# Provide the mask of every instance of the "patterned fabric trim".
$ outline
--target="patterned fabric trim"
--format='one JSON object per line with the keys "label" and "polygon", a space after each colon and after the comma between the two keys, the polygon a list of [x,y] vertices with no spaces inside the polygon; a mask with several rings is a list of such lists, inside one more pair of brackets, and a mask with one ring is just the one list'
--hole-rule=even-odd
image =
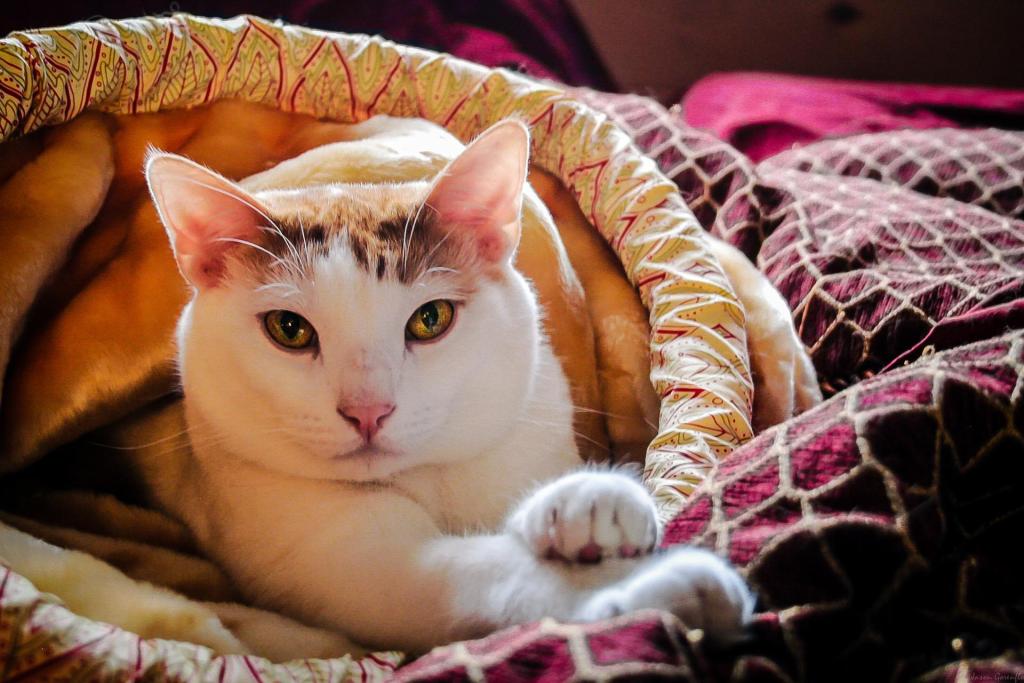
{"label": "patterned fabric trim", "polygon": [[305,660],[282,664],[273,664],[261,658],[241,655],[216,656],[207,648],[193,644],[159,640],[146,640],[113,626],[83,619],[63,607],[55,596],[40,592],[28,581],[0,563],[0,667],[0,681],[62,682],[120,680],[201,681],[240,682],[291,680],[313,683],[341,681],[377,681],[389,679],[403,658],[399,653],[378,653],[356,660],[349,656],[327,660]]}

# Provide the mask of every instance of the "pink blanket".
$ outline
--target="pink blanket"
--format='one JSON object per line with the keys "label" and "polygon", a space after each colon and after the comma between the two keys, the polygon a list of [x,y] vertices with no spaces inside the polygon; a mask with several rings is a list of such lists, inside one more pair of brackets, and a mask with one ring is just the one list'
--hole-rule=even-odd
{"label": "pink blanket", "polygon": [[728,73],[709,76],[697,82],[683,98],[684,120],[689,125],[708,130],[757,162],[797,144],[803,144],[824,138],[908,128],[927,129],[946,127],[996,127],[1006,129],[1024,129],[1024,92],[960,87],[842,81],[762,73]]}

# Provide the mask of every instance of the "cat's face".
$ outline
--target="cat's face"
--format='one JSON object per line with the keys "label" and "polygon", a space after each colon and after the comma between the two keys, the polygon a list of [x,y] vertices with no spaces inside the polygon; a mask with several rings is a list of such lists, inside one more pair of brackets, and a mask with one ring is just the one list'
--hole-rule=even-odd
{"label": "cat's face", "polygon": [[536,305],[527,284],[510,264],[519,236],[519,219],[528,141],[522,125],[506,123],[488,131],[453,162],[434,184],[339,185],[248,195],[230,182],[177,156],[156,155],[148,163],[147,174],[160,215],[168,229],[181,270],[197,290],[179,325],[180,360],[190,423],[200,420],[205,426],[202,437],[246,459],[299,476],[345,480],[376,480],[414,466],[478,457],[506,436],[530,391],[539,339]]}

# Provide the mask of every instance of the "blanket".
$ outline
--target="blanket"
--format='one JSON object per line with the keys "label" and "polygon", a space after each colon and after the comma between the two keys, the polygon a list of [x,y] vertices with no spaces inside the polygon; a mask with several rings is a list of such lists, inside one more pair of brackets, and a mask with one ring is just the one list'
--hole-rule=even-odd
{"label": "blanket", "polygon": [[802,146],[826,138],[848,137],[863,133],[917,129],[930,130],[941,128],[986,128],[1020,129],[1024,123],[1024,91],[944,85],[848,81],[770,73],[739,73],[714,74],[701,78],[686,93],[681,103],[686,124],[710,131],[757,162],[798,145]]}
{"label": "blanket", "polygon": [[[279,0],[176,0],[174,10],[224,17],[247,13],[327,30],[380,35],[390,40],[446,53],[487,66],[509,68],[542,78],[606,89],[611,86],[611,80],[567,0],[494,0],[485,4],[466,0],[421,0],[413,4],[402,0],[351,0],[342,4],[326,0],[306,0],[284,3]],[[170,3],[142,7],[136,0],[91,0],[87,6],[74,4],[40,5],[21,3],[9,5],[0,16],[0,35],[32,27],[64,25],[97,17],[117,18],[133,16],[142,11],[158,12],[171,8]]]}
{"label": "blanket", "polygon": [[[747,249],[787,298],[831,400],[762,434],[721,462],[668,526],[664,543],[695,543],[723,553],[740,566],[759,595],[760,609],[748,641],[728,652],[712,651],[692,631],[644,614],[610,624],[558,628],[544,624],[505,631],[467,649],[446,648],[399,671],[406,680],[440,680],[476,670],[528,681],[526,668],[586,678],[657,674],[693,681],[897,681],[1008,680],[1024,675],[1024,589],[1019,580],[1019,537],[1024,531],[1023,438],[1024,316],[1017,282],[1024,273],[1024,224],[1016,219],[1017,203],[992,199],[1020,182],[1024,136],[1005,130],[900,131],[823,141],[755,164],[737,150],[645,97],[579,91],[578,95],[616,120],[676,183],[706,228]],[[955,196],[944,181],[957,176],[974,187]],[[917,165],[914,174],[894,170],[910,159]]]}

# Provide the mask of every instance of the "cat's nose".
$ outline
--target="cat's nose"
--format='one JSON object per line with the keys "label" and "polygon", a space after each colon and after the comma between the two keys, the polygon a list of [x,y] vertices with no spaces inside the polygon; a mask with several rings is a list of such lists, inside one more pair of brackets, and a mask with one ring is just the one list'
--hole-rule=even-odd
{"label": "cat's nose", "polygon": [[360,405],[339,406],[337,410],[342,417],[356,428],[368,443],[376,433],[380,431],[385,420],[394,412],[395,405],[388,403]]}

